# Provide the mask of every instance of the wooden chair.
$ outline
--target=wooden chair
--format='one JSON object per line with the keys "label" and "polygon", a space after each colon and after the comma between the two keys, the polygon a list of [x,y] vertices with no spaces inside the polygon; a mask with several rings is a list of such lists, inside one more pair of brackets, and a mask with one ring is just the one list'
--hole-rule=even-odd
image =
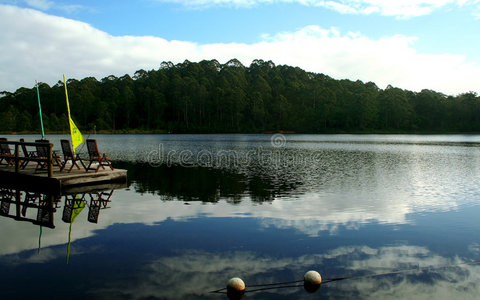
{"label": "wooden chair", "polygon": [[75,165],[77,169],[81,169],[77,163],[78,160],[82,164],[83,168],[86,168],[81,158],[78,153],[76,156],[73,153],[70,143],[70,141],[62,138],[61,142],[61,146],[63,154],[64,160],[60,168],[60,171],[64,170],[66,165],[69,160],[73,163],[68,171],[69,173]]}
{"label": "wooden chair", "polygon": [[25,169],[25,168],[31,160],[27,160],[29,159],[27,158],[35,158],[37,157],[37,152],[35,151],[29,151],[24,143],[25,141],[22,137],[20,140],[21,144],[21,147],[24,154],[25,155],[23,156],[28,159],[25,160],[22,160],[20,167],[21,169]]}
{"label": "wooden chair", "polygon": [[5,188],[1,187],[3,188],[0,188],[0,215],[8,216],[9,214],[11,202],[12,204],[14,201],[15,192],[11,189]]}
{"label": "wooden chair", "polygon": [[[42,159],[47,159],[49,155],[49,140],[46,140],[42,139],[40,140],[35,140],[36,143],[42,143],[43,145],[38,144],[34,147],[36,147],[36,152],[37,158]],[[48,169],[48,165],[47,161],[42,161],[38,160],[35,172]],[[53,166],[56,166],[61,167],[61,163],[60,158],[56,152],[52,151],[52,162]]]}
{"label": "wooden chair", "polygon": [[55,206],[52,206],[52,199],[54,203],[56,199],[57,198],[52,196],[50,197],[47,195],[46,197],[42,197],[39,202],[37,208],[37,214],[36,221],[38,221],[34,224],[37,224],[51,228],[54,228],[54,215],[56,211],[56,210]]}
{"label": "wooden chair", "polygon": [[[106,155],[106,153],[100,153],[98,149],[96,140],[94,139],[87,139],[86,144],[87,142],[87,148],[88,150],[90,163],[89,164],[86,168],[86,173],[90,170],[95,170],[95,172],[98,172],[98,170],[101,166],[105,170],[105,166],[109,166],[112,170],[114,169],[111,164],[110,160]],[[97,167],[91,167],[94,162],[95,162],[99,163]]]}
{"label": "wooden chair", "polygon": [[64,196],[65,200],[65,202],[62,215],[62,220],[66,223],[71,223],[72,221],[72,216],[74,212],[75,209],[82,209],[85,205],[85,199],[86,194],[75,194],[73,195],[66,195]]}
{"label": "wooden chair", "polygon": [[90,202],[88,214],[88,221],[91,223],[98,223],[99,214],[101,209],[109,208],[108,207],[108,203],[112,201],[110,199],[112,195],[114,190],[109,191],[111,192],[104,191],[100,192],[95,192],[89,193],[90,198]]}
{"label": "wooden chair", "polygon": [[[30,207],[37,207],[34,204],[38,202],[39,203],[41,202],[43,197],[41,193],[37,193],[25,191],[25,195],[23,205],[21,212],[22,216],[25,217],[26,215],[27,209]],[[29,205],[30,201],[33,204]]]}
{"label": "wooden chair", "polygon": [[[0,143],[0,164],[5,164],[7,167],[15,164],[15,160],[14,159],[15,155],[12,153],[10,148],[8,144],[6,143]],[[6,138],[0,138],[0,141],[8,142]]]}

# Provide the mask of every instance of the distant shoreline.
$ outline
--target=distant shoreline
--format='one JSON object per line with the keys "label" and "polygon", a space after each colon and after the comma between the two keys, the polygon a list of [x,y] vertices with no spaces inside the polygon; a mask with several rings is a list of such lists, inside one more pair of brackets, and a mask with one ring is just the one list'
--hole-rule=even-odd
{"label": "distant shoreline", "polygon": [[[148,130],[132,129],[130,130],[100,130],[95,132],[83,132],[83,135],[102,134],[136,134],[140,135],[145,134],[267,134],[275,134],[279,133],[287,135],[304,134],[313,134],[311,135],[320,134],[332,135],[341,134],[377,134],[381,135],[398,134],[427,135],[444,135],[442,134],[475,135],[480,134],[480,132],[470,132],[448,131],[406,131],[390,130],[392,131],[384,130],[355,130],[349,131],[343,130],[324,132],[304,132],[282,131],[273,131],[273,130],[262,132],[201,132],[197,131],[185,132],[169,132],[166,130]],[[38,135],[41,133],[34,131],[23,131],[21,132],[0,132],[1,135]],[[66,135],[70,134],[69,132],[61,131],[48,131],[44,134],[51,135]]]}

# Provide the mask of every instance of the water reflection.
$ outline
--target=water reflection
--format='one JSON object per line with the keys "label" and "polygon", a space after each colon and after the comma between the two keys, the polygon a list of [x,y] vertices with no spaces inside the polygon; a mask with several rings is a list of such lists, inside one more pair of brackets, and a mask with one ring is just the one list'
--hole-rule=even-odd
{"label": "water reflection", "polygon": [[[42,228],[53,229],[57,227],[60,219],[65,224],[70,224],[74,222],[78,214],[85,208],[87,212],[86,220],[90,223],[97,224],[102,211],[110,207],[111,199],[115,189],[124,188],[127,184],[109,184],[86,187],[80,187],[70,188],[59,193],[51,193],[45,190],[39,193],[38,189],[32,190],[26,190],[24,185],[18,187],[9,185],[0,187],[0,222],[2,218],[11,219],[21,223],[2,222],[0,229],[0,238],[2,245],[0,248],[0,254],[4,254],[28,249],[32,246],[26,246],[34,236],[33,232],[30,227],[21,226],[25,223],[30,223],[39,227],[40,229],[38,245],[40,249]],[[65,243],[66,235],[62,236],[57,235],[54,239],[53,244]],[[46,245],[51,245],[52,239],[52,232],[46,232],[48,241]],[[8,232],[17,232],[13,236],[8,234]],[[83,223],[83,221],[77,221],[77,223]]]}
{"label": "water reflection", "polygon": [[[229,225],[231,219],[220,222],[195,220],[191,223],[166,221],[146,228],[132,225],[117,227],[99,233],[101,237],[116,245],[125,238],[134,244],[126,249],[116,249],[102,255],[95,261],[98,268],[107,267],[107,262],[100,261],[102,257],[113,254],[112,260],[116,262],[124,261],[122,268],[136,271],[131,273],[109,274],[108,279],[88,290],[89,296],[100,299],[107,297],[125,299],[227,299],[225,295],[209,294],[212,290],[223,287],[229,278],[239,276],[249,285],[298,280],[309,269],[318,270],[324,278],[351,276],[359,276],[358,278],[324,284],[317,294],[310,295],[301,288],[279,289],[246,294],[246,299],[331,299],[347,298],[362,299],[429,299],[433,295],[439,299],[475,299],[480,291],[480,266],[463,263],[471,261],[455,256],[444,256],[425,246],[405,245],[385,245],[381,246],[363,245],[334,245],[340,243],[325,239],[306,238],[301,235],[293,235],[282,230],[268,229],[262,232],[256,231],[246,222],[233,221],[235,226]],[[361,276],[413,269],[419,270],[370,278]],[[234,238],[226,229],[241,228],[247,232],[238,232]],[[136,256],[130,257],[134,249]],[[101,241],[97,247],[104,247]]]}
{"label": "water reflection", "polygon": [[[25,221],[37,225],[51,228],[55,228],[54,223],[53,215],[58,206],[59,199],[58,196],[51,194],[43,194],[38,192],[26,191],[5,187],[0,187],[0,216],[11,218],[17,221]],[[30,210],[34,210],[34,215],[37,217],[31,217]],[[27,216],[27,209],[29,213]]]}
{"label": "water reflection", "polygon": [[[0,283],[4,298],[34,298],[38,290],[55,281],[56,287],[51,298],[128,299],[226,299],[225,295],[207,293],[224,286],[229,278],[239,276],[249,285],[298,280],[310,268],[318,271],[325,277],[359,276],[358,278],[324,284],[317,294],[308,294],[301,288],[269,290],[245,295],[247,299],[413,299],[476,299],[480,293],[480,269],[478,265],[463,263],[480,259],[480,240],[478,235],[480,207],[480,155],[477,136],[467,140],[467,145],[455,138],[451,141],[446,137],[420,139],[416,137],[379,137],[372,142],[372,137],[328,137],[304,136],[288,137],[284,150],[290,155],[319,158],[308,163],[271,164],[253,160],[250,164],[219,167],[196,165],[138,163],[161,142],[167,149],[189,149],[195,154],[205,149],[215,154],[224,149],[245,153],[252,147],[268,147],[269,137],[220,136],[107,136],[103,149],[127,158],[117,166],[128,170],[128,188],[100,191],[70,190],[53,202],[54,230],[44,226],[41,252],[37,254],[38,226],[32,226],[39,214],[36,206],[43,208],[45,196],[34,196],[26,202],[24,191],[18,202],[14,196],[15,190],[5,193],[1,212],[12,217],[0,217],[0,277],[9,279]],[[70,224],[72,228],[69,266],[64,265]],[[417,270],[372,278],[361,276],[411,269]],[[36,279],[28,282],[29,289],[20,288],[26,275]],[[27,222],[14,221],[17,216],[32,219]],[[82,279],[72,284],[72,276]]]}
{"label": "water reflection", "polygon": [[289,182],[288,180],[280,181],[275,179],[275,174],[263,174],[255,173],[245,174],[226,169],[218,169],[203,167],[188,167],[176,165],[167,166],[167,165],[152,166],[148,164],[133,164],[119,161],[118,166],[128,170],[128,178],[137,192],[142,193],[148,192],[160,195],[163,200],[172,200],[176,199],[187,201],[217,202],[221,199],[224,199],[231,203],[239,203],[243,197],[248,196],[255,202],[265,202],[272,201],[276,198],[283,197],[296,193],[297,189],[302,183],[298,181]]}
{"label": "water reflection", "polygon": [[[170,203],[165,205],[167,212],[152,210],[152,217],[144,211],[143,219],[149,222],[160,221],[169,217],[174,219],[195,217],[201,215],[216,217],[230,217],[247,216],[260,218],[265,227],[294,228],[314,236],[327,232],[333,234],[343,227],[355,229],[373,222],[384,224],[408,224],[414,222],[409,216],[418,213],[458,210],[462,206],[474,205],[480,197],[480,173],[469,167],[473,159],[478,159],[478,154],[473,152],[454,157],[440,152],[399,154],[367,152],[325,151],[320,162],[298,169],[273,168],[267,172],[263,169],[217,169],[205,167],[189,167],[178,165],[155,165],[118,162],[119,167],[128,169],[128,179],[132,189],[139,193],[155,195],[154,199],[144,196],[155,207],[155,198],[166,202],[178,200],[191,205],[195,202],[214,203],[218,206],[195,206],[189,209]],[[229,208],[227,204],[236,204],[235,209]],[[251,207],[262,203],[271,205]]]}
{"label": "water reflection", "polygon": [[79,193],[64,195],[64,205],[62,217],[62,221],[68,223],[72,223],[77,214],[76,209],[83,208],[89,203],[88,208],[88,222],[93,223],[98,223],[98,220],[101,210],[108,208],[108,204],[112,201],[110,199],[115,189],[105,191],[101,190],[91,191],[87,193]]}
{"label": "water reflection", "polygon": [[[0,188],[0,216],[11,218],[17,221],[24,221],[31,222],[32,224],[51,228],[55,228],[54,221],[54,214],[60,207],[61,200],[63,196],[63,208],[62,221],[70,224],[76,208],[82,206],[88,205],[88,221],[92,223],[97,223],[101,210],[107,208],[114,190],[118,185],[100,186],[99,187],[82,189],[77,187],[77,192],[72,193],[52,194],[29,191],[5,187]],[[36,218],[32,218],[31,215],[36,215]]]}
{"label": "water reflection", "polygon": [[[375,278],[360,278],[325,284],[315,295],[308,294],[301,288],[269,290],[245,295],[247,299],[314,299],[320,297],[327,299],[350,298],[361,299],[410,298],[429,298],[431,294],[442,300],[446,296],[473,300],[479,293],[480,268],[475,265],[460,265],[479,255],[478,238],[474,233],[479,221],[465,216],[474,223],[460,229],[450,226],[462,218],[451,213],[439,215],[437,220],[422,223],[421,218],[417,217],[415,226],[409,225],[390,227],[372,222],[362,228],[341,226],[334,235],[321,233],[325,228],[314,227],[318,234],[311,235],[296,229],[295,224],[271,226],[277,221],[302,220],[309,216],[315,221],[317,214],[302,195],[301,200],[308,207],[304,209],[292,204],[300,200],[276,199],[266,205],[256,205],[254,210],[247,194],[236,206],[224,201],[209,203],[194,202],[186,206],[184,201],[160,201],[157,188],[142,195],[131,190],[120,189],[113,194],[97,197],[94,191],[73,190],[62,196],[56,212],[71,221],[70,211],[82,207],[77,203],[85,203],[93,207],[92,198],[99,200],[97,207],[107,203],[112,208],[101,213],[98,224],[91,223],[89,215],[80,214],[73,225],[76,242],[72,241],[69,266],[65,267],[65,246],[68,231],[65,227],[56,243],[44,246],[40,254],[30,251],[10,251],[8,255],[0,255],[0,277],[22,278],[26,272],[39,279],[37,284],[46,285],[52,278],[44,277],[45,271],[54,274],[58,286],[66,285],[69,289],[57,288],[58,298],[75,293],[79,298],[100,299],[110,298],[121,299],[226,299],[225,295],[211,294],[207,292],[224,286],[229,278],[240,275],[250,285],[301,279],[306,270],[316,269],[325,277],[358,276],[416,268],[435,268]],[[5,299],[17,297],[32,298],[35,294],[25,289],[15,293],[5,292]],[[334,206],[327,209],[321,215],[326,225],[338,222],[337,215],[327,220],[328,209],[336,210]],[[61,277],[67,273],[82,278],[82,284],[71,286],[69,276]],[[2,248],[12,242],[3,235]],[[136,175],[130,178],[135,184],[143,182]],[[65,223],[57,216],[57,230]],[[441,224],[447,228],[441,231],[433,224]],[[452,239],[453,234],[460,237],[458,242]],[[475,215],[479,210],[470,210]]]}

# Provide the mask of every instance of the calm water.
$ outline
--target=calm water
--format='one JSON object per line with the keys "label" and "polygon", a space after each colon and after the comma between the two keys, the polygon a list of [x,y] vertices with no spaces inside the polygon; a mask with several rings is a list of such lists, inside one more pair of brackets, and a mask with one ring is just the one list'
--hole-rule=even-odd
{"label": "calm water", "polygon": [[[58,197],[53,219],[54,228],[0,215],[0,298],[5,299],[227,299],[226,295],[208,293],[225,286],[229,278],[239,275],[249,285],[298,280],[309,270],[317,270],[325,278],[361,276],[353,279],[325,283],[317,293],[309,294],[301,287],[265,290],[246,294],[246,299],[477,299],[480,294],[480,264],[470,264],[480,258],[480,135],[474,135],[116,135],[96,135],[99,149],[110,153],[116,167],[128,169],[128,187],[115,187],[108,202],[99,202],[99,193],[81,190]],[[35,208],[25,209],[23,205],[18,208],[23,218],[33,220],[46,215]],[[78,213],[73,223],[64,222],[69,219],[72,211]],[[12,203],[7,213],[15,215],[17,207]],[[50,136],[50,140],[58,145],[61,136]],[[366,275],[396,272],[400,273],[374,277]],[[76,209],[72,210],[72,203],[86,203]],[[13,141],[22,136],[7,136]],[[37,137],[25,136],[29,141]]]}

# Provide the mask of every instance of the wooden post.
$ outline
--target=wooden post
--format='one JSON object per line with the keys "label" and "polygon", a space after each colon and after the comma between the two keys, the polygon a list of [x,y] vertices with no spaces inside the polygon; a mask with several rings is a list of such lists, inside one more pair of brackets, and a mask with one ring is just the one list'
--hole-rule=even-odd
{"label": "wooden post", "polygon": [[20,168],[20,164],[19,151],[19,144],[17,143],[15,143],[15,172],[18,173]]}
{"label": "wooden post", "polygon": [[49,147],[47,163],[48,169],[48,177],[51,178],[53,177],[53,167],[52,156],[52,152],[53,144],[49,143]]}
{"label": "wooden post", "polygon": [[16,218],[14,219],[19,219],[21,216],[21,194],[20,190],[16,189],[15,192],[16,211]]}
{"label": "wooden post", "polygon": [[49,224],[51,224],[54,228],[54,207],[55,195],[53,194],[49,194],[45,196],[47,197],[46,201],[48,201],[49,220]]}

